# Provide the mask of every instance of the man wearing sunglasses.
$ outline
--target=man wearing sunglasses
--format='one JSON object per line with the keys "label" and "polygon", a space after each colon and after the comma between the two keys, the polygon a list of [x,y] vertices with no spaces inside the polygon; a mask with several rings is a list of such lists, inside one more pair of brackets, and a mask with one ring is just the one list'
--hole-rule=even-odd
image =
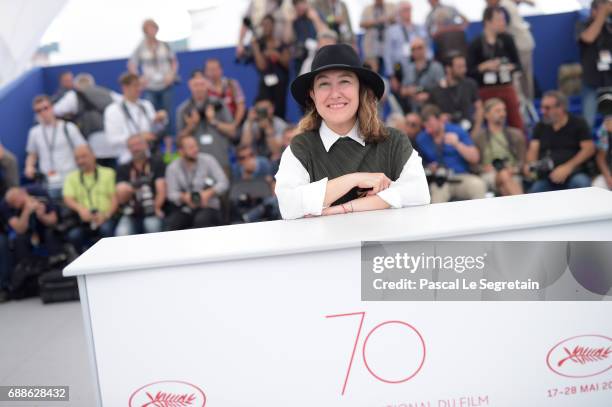
{"label": "man wearing sunglasses", "polygon": [[591,180],[586,172],[585,163],[595,154],[595,146],[588,126],[585,119],[571,115],[567,111],[567,98],[559,91],[550,91],[545,93],[541,101],[542,121],[536,125],[528,149],[523,172],[525,176],[532,179],[537,178],[529,191],[530,193],[564,189],[570,189],[591,186]]}
{"label": "man wearing sunglasses", "polygon": [[62,195],[62,187],[66,175],[77,168],[73,152],[76,147],[86,143],[77,126],[72,123],[57,119],[54,113],[50,99],[47,95],[39,95],[33,99],[33,108],[39,123],[30,130],[28,137],[26,148],[27,155],[25,167],[25,177],[34,180],[38,174],[42,176],[42,180],[46,182],[49,194],[52,199],[60,199]]}

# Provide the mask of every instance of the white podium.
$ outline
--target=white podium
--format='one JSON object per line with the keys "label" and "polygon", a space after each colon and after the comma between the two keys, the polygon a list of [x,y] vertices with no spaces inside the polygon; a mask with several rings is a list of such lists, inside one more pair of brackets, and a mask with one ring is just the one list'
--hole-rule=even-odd
{"label": "white podium", "polygon": [[[612,240],[612,193],[599,189],[574,190],[423,206],[394,210],[103,239],[65,269],[65,276],[77,276],[99,406],[250,406],[282,407],[287,406],[471,407],[482,406],[612,406],[612,353],[612,307],[611,302],[362,302],[360,298],[360,246],[362,241],[409,240]],[[596,353],[593,362],[554,357],[578,346]]]}

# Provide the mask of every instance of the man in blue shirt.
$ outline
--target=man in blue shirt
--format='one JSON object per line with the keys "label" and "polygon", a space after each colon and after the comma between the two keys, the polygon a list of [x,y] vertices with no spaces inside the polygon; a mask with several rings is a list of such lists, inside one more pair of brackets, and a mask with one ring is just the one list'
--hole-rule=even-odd
{"label": "man in blue shirt", "polygon": [[429,105],[423,108],[422,115],[424,130],[417,136],[416,143],[423,156],[424,164],[430,175],[429,183],[432,203],[447,202],[452,199],[473,199],[484,198],[486,190],[486,185],[480,177],[470,173],[470,166],[479,163],[480,153],[467,133],[459,126],[446,123],[441,119],[441,111],[437,106]]}

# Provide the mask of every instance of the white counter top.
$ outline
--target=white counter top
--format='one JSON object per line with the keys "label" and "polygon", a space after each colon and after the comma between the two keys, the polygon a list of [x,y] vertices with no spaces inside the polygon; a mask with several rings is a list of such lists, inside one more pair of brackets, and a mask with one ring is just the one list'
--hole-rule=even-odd
{"label": "white counter top", "polygon": [[103,239],[63,270],[66,276],[196,264],[206,262],[242,259],[353,247],[359,246],[362,241],[393,240],[423,240],[513,230],[607,219],[612,219],[612,192],[597,188],[585,188],[572,190],[438,204],[392,210],[377,211],[286,221],[267,222]]}

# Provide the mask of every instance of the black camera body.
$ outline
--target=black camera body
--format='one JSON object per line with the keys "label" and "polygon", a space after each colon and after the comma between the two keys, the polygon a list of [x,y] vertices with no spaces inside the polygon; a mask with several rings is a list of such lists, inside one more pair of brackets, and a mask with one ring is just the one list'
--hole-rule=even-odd
{"label": "black camera body", "polygon": [[506,168],[506,164],[508,160],[507,158],[494,158],[492,161],[492,165],[497,172],[498,172]]}
{"label": "black camera body", "polygon": [[434,171],[430,170],[432,169],[426,168],[425,171],[426,177],[428,184],[435,183],[439,187],[441,187],[449,181],[449,179],[452,175],[452,170],[444,166],[440,166]]}
{"label": "black camera body", "polygon": [[554,167],[554,163],[551,157],[548,155],[536,161],[531,163],[528,167],[530,172],[532,172],[536,174],[538,178],[547,178],[549,174],[553,171]]}
{"label": "black camera body", "polygon": [[259,120],[263,120],[268,118],[268,109],[264,107],[259,107],[255,109],[257,116],[257,117]]}
{"label": "black camera body", "polygon": [[155,208],[154,193],[151,187],[150,182],[150,176],[143,176],[131,182],[135,192],[135,199],[137,207],[141,210],[141,214],[146,217],[153,216],[155,215]]}
{"label": "black camera body", "polygon": [[[201,194],[200,196],[201,191],[191,191],[190,194],[191,200],[193,204],[197,207],[200,207],[202,202],[201,199]],[[206,190],[206,189],[214,187],[215,183],[215,182],[212,178],[208,177],[205,180],[204,187],[203,185],[202,191]]]}

